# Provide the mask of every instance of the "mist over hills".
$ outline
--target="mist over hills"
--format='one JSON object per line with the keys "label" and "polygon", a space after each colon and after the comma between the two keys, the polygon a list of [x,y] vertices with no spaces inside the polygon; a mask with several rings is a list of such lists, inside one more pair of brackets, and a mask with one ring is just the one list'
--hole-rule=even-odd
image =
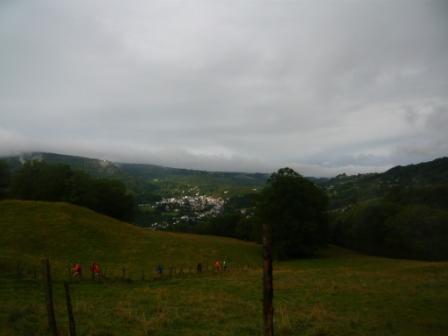
{"label": "mist over hills", "polygon": [[197,187],[202,192],[209,194],[219,194],[219,195],[253,191],[263,186],[269,175],[260,173],[224,172],[214,172],[164,167],[159,165],[115,162],[105,160],[52,153],[34,152],[3,158],[13,170],[18,168],[26,161],[44,161],[50,164],[65,164],[74,169],[81,170],[93,176],[118,179],[125,183],[125,185],[135,193],[137,202],[145,202],[153,198],[153,193],[163,197],[184,194],[193,188],[198,192]]}

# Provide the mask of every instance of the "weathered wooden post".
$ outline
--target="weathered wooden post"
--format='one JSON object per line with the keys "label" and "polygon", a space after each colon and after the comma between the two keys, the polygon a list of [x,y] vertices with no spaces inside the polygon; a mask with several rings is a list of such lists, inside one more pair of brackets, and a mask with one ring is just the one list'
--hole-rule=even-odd
{"label": "weathered wooden post", "polygon": [[48,319],[48,325],[51,332],[53,336],[58,336],[58,333],[56,321],[54,309],[53,299],[52,282],[51,276],[50,265],[48,258],[42,261],[43,281],[43,285],[46,302],[46,306]]}
{"label": "weathered wooden post", "polygon": [[66,303],[67,310],[69,325],[69,335],[72,336],[76,336],[76,328],[74,319],[73,314],[71,299],[69,284],[65,281],[64,280],[64,284]]}
{"label": "weathered wooden post", "polygon": [[263,224],[262,228],[263,230],[263,298],[263,314],[264,336],[273,336],[274,332],[273,319],[273,278],[272,255],[272,227],[268,224]]}

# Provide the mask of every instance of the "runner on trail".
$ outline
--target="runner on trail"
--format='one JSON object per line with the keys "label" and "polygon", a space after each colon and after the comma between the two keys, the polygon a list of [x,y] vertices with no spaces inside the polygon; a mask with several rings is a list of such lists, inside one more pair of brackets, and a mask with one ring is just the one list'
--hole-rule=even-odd
{"label": "runner on trail", "polygon": [[90,269],[92,274],[92,279],[95,280],[99,280],[100,278],[101,273],[99,264],[97,262],[93,262]]}
{"label": "runner on trail", "polygon": [[161,275],[162,277],[163,271],[163,265],[161,264],[159,264],[156,269],[156,270],[160,277]]}
{"label": "runner on trail", "polygon": [[82,275],[82,269],[80,264],[78,263],[74,263],[71,269],[72,277],[76,279],[80,279]]}
{"label": "runner on trail", "polygon": [[227,267],[228,265],[226,260],[224,258],[223,263],[223,270],[226,271],[227,271]]}
{"label": "runner on trail", "polygon": [[202,273],[202,263],[198,263],[197,266],[197,273]]}

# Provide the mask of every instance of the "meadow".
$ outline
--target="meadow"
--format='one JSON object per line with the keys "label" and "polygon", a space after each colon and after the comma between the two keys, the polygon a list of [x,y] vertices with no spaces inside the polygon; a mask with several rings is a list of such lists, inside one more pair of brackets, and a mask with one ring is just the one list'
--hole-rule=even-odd
{"label": "meadow", "polygon": [[[93,259],[100,263],[109,279],[102,281],[93,281],[87,276],[81,280],[70,280],[74,314],[79,335],[261,335],[261,258],[259,245],[226,238],[160,232],[139,228],[97,214],[89,210],[62,203],[3,201],[0,205],[0,271],[0,335],[47,335],[44,298],[40,276],[40,260],[45,257],[50,257],[53,273],[57,322],[62,335],[67,335],[67,322],[62,281],[68,279],[67,268],[74,261],[81,262],[86,268]],[[448,335],[448,262],[428,262],[370,257],[331,246],[315,258],[283,262],[274,264],[275,335]],[[225,258],[231,262],[228,272],[215,272],[210,269],[214,260]],[[165,265],[165,275],[160,278],[153,271],[158,262]],[[210,266],[200,275],[193,271],[197,261]],[[184,273],[170,276],[167,271],[171,266]],[[122,266],[126,267],[126,278],[122,279]]]}

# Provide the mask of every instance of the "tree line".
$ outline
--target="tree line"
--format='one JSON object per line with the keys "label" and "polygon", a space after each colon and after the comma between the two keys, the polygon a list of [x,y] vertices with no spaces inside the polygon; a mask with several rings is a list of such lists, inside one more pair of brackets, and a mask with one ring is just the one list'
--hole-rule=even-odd
{"label": "tree line", "polygon": [[370,254],[393,257],[416,259],[441,260],[448,258],[448,185],[435,185],[423,187],[405,188],[401,187],[392,189],[385,197],[352,205],[352,206],[332,212],[330,229],[332,241],[337,244]]}
{"label": "tree line", "polygon": [[66,202],[89,208],[97,212],[122,220],[132,220],[134,211],[134,198],[132,194],[127,191],[123,183],[117,180],[93,177],[79,170],[74,170],[67,165],[61,164],[49,164],[43,161],[29,161],[25,163],[16,171],[11,171],[6,162],[0,160],[0,198],[11,198],[25,200],[34,200],[60,202]]}

